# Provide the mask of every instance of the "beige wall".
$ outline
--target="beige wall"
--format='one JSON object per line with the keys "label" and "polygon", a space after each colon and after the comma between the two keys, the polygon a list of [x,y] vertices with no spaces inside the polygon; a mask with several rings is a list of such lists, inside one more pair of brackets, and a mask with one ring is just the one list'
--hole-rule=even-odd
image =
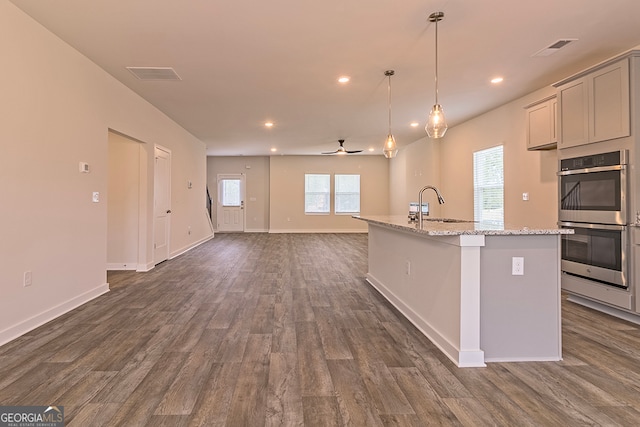
{"label": "beige wall", "polygon": [[216,157],[210,156],[207,160],[207,181],[212,201],[212,221],[217,230],[216,205],[218,197],[217,174],[245,174],[245,232],[266,232],[269,228],[269,157],[252,156],[228,157]]}
{"label": "beige wall", "polygon": [[367,231],[366,223],[355,220],[348,215],[304,215],[304,177],[305,173],[352,174],[361,174],[361,215],[385,215],[389,213],[389,161],[382,156],[360,155],[350,156],[274,156],[270,158],[270,232],[336,232]]}
{"label": "beige wall", "polygon": [[[454,127],[450,128],[442,140],[424,138],[401,149],[397,157],[392,160],[390,177],[391,187],[391,212],[405,214],[408,201],[417,201],[417,193],[422,186],[430,184],[438,187],[447,202],[439,207],[432,191],[425,192],[425,199],[430,202],[431,215],[454,218],[473,219],[473,152],[498,145],[504,144],[505,202],[505,223],[517,226],[542,227],[555,227],[557,220],[557,151],[526,151],[526,127],[524,106],[554,93],[554,88],[549,86]],[[529,201],[522,201],[523,192],[529,193]]]}
{"label": "beige wall", "polygon": [[[409,202],[417,202],[420,189],[427,185],[439,186],[440,180],[440,145],[425,136],[424,138],[399,150],[397,157],[392,160],[390,166],[390,212],[395,215],[408,215]],[[431,216],[441,216],[441,208],[433,191],[429,190],[423,193],[423,202],[428,202]]]}
{"label": "beige wall", "polygon": [[[526,126],[524,106],[554,93],[554,88],[550,87],[542,89],[450,129],[440,142],[441,164],[440,174],[441,190],[447,202],[443,207],[443,215],[447,217],[462,218],[473,218],[473,152],[502,144],[504,148],[504,181],[505,223],[517,226],[542,227],[555,227],[557,220],[557,151],[527,151],[526,146]],[[523,192],[529,193],[529,201],[522,201]]]}
{"label": "beige wall", "polygon": [[[86,58],[53,35],[7,1],[0,1],[0,65],[4,72],[0,85],[0,118],[0,143],[3,149],[0,158],[0,263],[0,343],[5,342],[107,291],[106,274],[107,254],[108,140],[109,128],[152,146],[140,163],[148,166],[145,186],[152,190],[153,174],[153,143],[165,146],[172,151],[172,190],[173,208],[170,252],[174,255],[208,238],[211,233],[205,213],[206,156],[204,144]],[[145,237],[138,249],[148,267],[152,267],[152,191],[144,195],[141,228]],[[78,162],[89,162],[91,173],[81,174],[78,169]],[[32,286],[23,287],[23,278],[26,271],[32,272]],[[91,196],[96,190],[101,196],[101,203],[92,203]],[[194,182],[192,191],[185,188],[188,178]]]}

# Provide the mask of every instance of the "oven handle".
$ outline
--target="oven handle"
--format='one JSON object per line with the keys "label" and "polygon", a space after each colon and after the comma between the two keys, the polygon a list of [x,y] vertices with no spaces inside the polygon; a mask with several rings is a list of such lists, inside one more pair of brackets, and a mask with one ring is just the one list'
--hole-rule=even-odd
{"label": "oven handle", "polygon": [[562,170],[556,173],[559,176],[571,175],[578,174],[582,174],[598,172],[615,171],[620,171],[626,169],[626,165],[622,164],[622,165],[605,166],[599,167],[578,169],[572,170]]}
{"label": "oven handle", "polygon": [[569,228],[578,228],[595,229],[599,229],[615,231],[624,231],[627,226],[619,225],[599,224],[585,223],[569,222],[559,221],[558,224],[559,226]]}

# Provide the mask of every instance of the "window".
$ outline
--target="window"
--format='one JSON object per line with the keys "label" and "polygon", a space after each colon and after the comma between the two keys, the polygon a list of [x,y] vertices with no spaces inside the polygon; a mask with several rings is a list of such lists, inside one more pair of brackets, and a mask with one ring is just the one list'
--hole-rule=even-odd
{"label": "window", "polygon": [[241,180],[237,179],[225,179],[221,181],[222,192],[221,190],[221,200],[222,206],[229,207],[236,207],[241,205],[240,190]]}
{"label": "window", "polygon": [[360,212],[360,175],[349,175],[335,174],[335,214],[352,214]]}
{"label": "window", "polygon": [[330,174],[305,174],[305,213],[320,214],[330,214]]}
{"label": "window", "polygon": [[474,172],[474,219],[496,225],[498,227],[504,227],[504,184],[503,161],[503,145],[475,152],[473,153]]}

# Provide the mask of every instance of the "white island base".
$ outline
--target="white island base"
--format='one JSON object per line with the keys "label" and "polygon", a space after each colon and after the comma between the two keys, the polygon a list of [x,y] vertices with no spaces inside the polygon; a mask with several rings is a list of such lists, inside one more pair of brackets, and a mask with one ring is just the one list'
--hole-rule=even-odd
{"label": "white island base", "polygon": [[[560,303],[560,230],[513,230],[498,232],[485,232],[454,227],[450,224],[428,224],[426,230],[413,225],[404,226],[366,218],[357,218],[369,222],[369,252],[367,281],[373,286],[425,335],[459,367],[483,367],[485,362],[512,361],[556,361],[562,359]],[[524,257],[524,275],[512,275],[512,257]]]}

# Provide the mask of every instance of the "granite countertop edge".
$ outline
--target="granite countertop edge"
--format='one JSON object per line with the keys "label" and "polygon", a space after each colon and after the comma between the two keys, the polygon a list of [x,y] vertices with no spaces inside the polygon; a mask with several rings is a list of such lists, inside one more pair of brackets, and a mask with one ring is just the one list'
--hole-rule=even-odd
{"label": "granite countertop edge", "polygon": [[398,230],[412,232],[418,234],[432,236],[480,235],[493,235],[497,236],[518,235],[548,235],[571,234],[575,233],[572,229],[558,228],[530,228],[526,226],[514,226],[507,224],[503,227],[498,228],[494,225],[486,223],[447,218],[429,218],[424,220],[422,228],[419,228],[417,221],[411,223],[407,217],[399,216],[367,216],[353,215],[352,218]]}

